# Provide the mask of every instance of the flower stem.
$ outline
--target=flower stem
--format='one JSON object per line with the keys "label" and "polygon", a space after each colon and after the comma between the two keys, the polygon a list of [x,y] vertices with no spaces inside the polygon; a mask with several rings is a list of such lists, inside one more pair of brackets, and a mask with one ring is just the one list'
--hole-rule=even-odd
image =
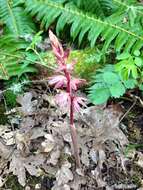
{"label": "flower stem", "polygon": [[73,109],[73,105],[72,101],[73,103],[73,99],[71,96],[70,114],[70,127],[71,135],[73,146],[75,158],[77,167],[80,168],[80,162],[79,151],[77,138],[77,134],[76,129],[74,123],[74,116]]}
{"label": "flower stem", "polygon": [[[69,55],[69,49],[68,51],[64,51],[64,50],[62,47],[62,46],[55,35],[53,34],[51,30],[49,30],[49,36],[53,50],[54,53],[57,59],[57,65],[58,63],[59,67],[62,67],[62,71],[63,71],[66,78],[66,83],[64,87],[66,87],[66,90],[68,99],[66,104],[69,104],[70,118],[70,129],[72,141],[73,145],[74,153],[75,158],[77,167],[80,168],[80,163],[79,150],[78,145],[77,134],[76,129],[74,123],[74,118],[75,104],[75,100],[74,91],[75,93],[74,87],[72,90],[72,85],[71,73],[70,73],[73,69],[73,64],[71,64],[71,71],[67,66],[66,61]],[[61,84],[61,82],[59,79],[59,84]],[[62,80],[63,84],[65,83]],[[80,100],[79,103],[81,103]],[[36,51],[35,53],[37,53]],[[76,86],[76,83],[75,84]]]}
{"label": "flower stem", "polygon": [[74,152],[76,163],[77,167],[80,168],[80,162],[79,151],[77,138],[77,134],[76,129],[74,123],[74,113],[73,102],[73,98],[74,98],[72,94],[71,83],[71,78],[70,73],[66,70],[64,70],[65,75],[67,79],[67,93],[69,93],[70,99],[70,129],[72,141]]}

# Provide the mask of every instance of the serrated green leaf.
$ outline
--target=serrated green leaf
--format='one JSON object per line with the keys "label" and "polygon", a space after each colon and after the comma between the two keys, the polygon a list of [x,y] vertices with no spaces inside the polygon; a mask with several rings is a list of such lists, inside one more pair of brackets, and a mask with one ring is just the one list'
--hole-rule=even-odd
{"label": "serrated green leaf", "polygon": [[121,54],[116,57],[117,60],[123,60],[129,58],[131,55],[127,52],[125,52]]}
{"label": "serrated green leaf", "polygon": [[88,96],[92,103],[97,105],[98,104],[102,104],[106,102],[110,96],[110,93],[108,88],[102,88],[98,89],[98,88],[92,91],[92,95],[90,95]]}
{"label": "serrated green leaf", "polygon": [[141,84],[140,86],[139,84],[139,89],[143,91],[143,84]]}
{"label": "serrated green leaf", "polygon": [[[137,86],[138,82],[136,81],[138,80],[132,79],[125,80],[124,77],[123,77],[119,76],[119,74],[115,72],[115,69],[114,65],[106,65],[105,68],[101,69],[99,69],[97,74],[92,78],[93,82],[93,84],[89,89],[89,97],[91,101],[97,104],[100,103],[106,102],[109,97],[119,98],[120,97],[125,93],[127,89],[131,89]],[[125,74],[129,75],[128,73],[128,69],[127,69],[123,67],[125,70],[122,74],[124,76]],[[122,63],[121,66],[122,67]]]}
{"label": "serrated green leaf", "polygon": [[115,73],[111,72],[106,72],[102,74],[104,75],[103,76],[104,82],[110,85],[111,84],[113,84],[119,81],[119,78]]}
{"label": "serrated green leaf", "polygon": [[120,82],[118,82],[115,84],[111,86],[110,87],[109,89],[112,97],[118,98],[124,94],[126,90],[123,84],[119,81]]}
{"label": "serrated green leaf", "polygon": [[133,79],[130,79],[123,81],[125,86],[127,89],[131,89],[135,88],[136,84],[137,86],[137,81]]}
{"label": "serrated green leaf", "polygon": [[143,59],[140,57],[135,57],[135,64],[139,67],[143,66]]}
{"label": "serrated green leaf", "polygon": [[140,55],[140,51],[138,50],[136,50],[132,53],[136,56],[139,56]]}

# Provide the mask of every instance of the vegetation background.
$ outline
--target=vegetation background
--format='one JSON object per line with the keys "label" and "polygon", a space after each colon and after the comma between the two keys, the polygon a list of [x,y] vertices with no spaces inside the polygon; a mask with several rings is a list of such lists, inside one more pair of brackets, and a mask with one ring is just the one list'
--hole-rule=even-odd
{"label": "vegetation background", "polygon": [[[64,49],[70,48],[71,52],[67,62],[76,61],[74,75],[86,79],[88,83],[82,90],[88,97],[90,104],[95,105],[103,105],[104,108],[107,105],[121,104],[127,108],[127,115],[135,105],[135,109],[126,121],[126,113],[122,118],[126,122],[134,118],[136,122],[142,125],[143,89],[143,2],[140,0],[0,0],[0,101],[0,124],[5,125],[9,120],[9,112],[17,106],[17,97],[22,96],[25,98],[24,92],[29,88],[33,88],[34,81],[41,82],[46,81],[48,77],[52,75],[56,65],[56,60],[52,52],[48,35],[49,28],[57,35],[63,45]],[[142,129],[137,129],[138,133],[132,129],[128,135],[132,141],[131,150],[140,148],[142,145],[142,136],[135,136],[142,133]],[[135,181],[139,182],[138,188],[142,182],[142,174],[139,168],[139,177],[135,175]],[[33,180],[35,184],[35,178],[29,177],[29,181]],[[15,184],[16,178],[14,178],[13,188],[16,189]],[[26,98],[29,97],[32,102],[31,96],[26,94]],[[9,182],[10,176],[7,183],[9,188]],[[25,181],[19,182],[25,184]],[[132,131],[134,135],[132,138]]]}

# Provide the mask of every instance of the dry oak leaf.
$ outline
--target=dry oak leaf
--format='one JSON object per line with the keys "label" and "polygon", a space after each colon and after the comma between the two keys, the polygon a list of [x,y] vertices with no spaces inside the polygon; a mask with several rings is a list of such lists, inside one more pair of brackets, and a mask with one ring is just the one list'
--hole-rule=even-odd
{"label": "dry oak leaf", "polygon": [[56,174],[56,178],[57,186],[60,186],[68,183],[69,181],[73,180],[73,174],[70,169],[71,165],[72,164],[67,161],[62,165],[61,169],[58,170]]}
{"label": "dry oak leaf", "polygon": [[21,95],[17,97],[17,101],[21,106],[19,109],[20,112],[25,115],[29,115],[30,114],[35,110],[33,106],[34,106],[34,102],[32,102],[32,96],[33,98],[32,93],[28,92],[27,92],[23,95]]}
{"label": "dry oak leaf", "polygon": [[138,154],[138,161],[136,162],[138,166],[141,166],[139,167],[143,168],[143,155],[140,151]]}
{"label": "dry oak leaf", "polygon": [[10,165],[10,172],[14,172],[12,173],[18,177],[18,182],[23,186],[27,185],[26,184],[26,171],[28,171],[30,175],[35,176],[39,176],[40,174],[40,170],[39,168],[42,163],[43,165],[43,163],[45,160],[42,155],[32,155],[28,157],[22,157],[18,151],[15,151],[13,155],[12,154],[12,159]]}
{"label": "dry oak leaf", "polygon": [[89,127],[90,125],[90,135],[93,136],[94,136],[96,146],[101,144],[108,140],[114,141],[118,141],[118,142],[122,148],[123,147],[127,144],[128,144],[128,140],[126,136],[122,131],[119,126],[120,122],[120,118],[122,114],[120,111],[116,110],[113,108],[112,107],[110,108],[103,109],[102,107],[98,106],[93,106],[83,110],[82,115],[82,121],[84,121]]}
{"label": "dry oak leaf", "polygon": [[55,186],[51,189],[53,190],[71,190],[70,186],[66,184],[65,185],[57,186],[59,187]]}
{"label": "dry oak leaf", "polygon": [[50,154],[50,158],[47,160],[47,164],[51,164],[55,166],[57,165],[55,164],[57,164],[61,154],[60,148],[58,145],[57,148],[56,146]]}
{"label": "dry oak leaf", "polygon": [[54,139],[53,136],[54,135],[48,134],[45,135],[46,140],[43,142],[41,143],[43,144],[41,144],[44,149],[44,152],[48,152],[46,153],[51,152],[55,145],[56,144]]}

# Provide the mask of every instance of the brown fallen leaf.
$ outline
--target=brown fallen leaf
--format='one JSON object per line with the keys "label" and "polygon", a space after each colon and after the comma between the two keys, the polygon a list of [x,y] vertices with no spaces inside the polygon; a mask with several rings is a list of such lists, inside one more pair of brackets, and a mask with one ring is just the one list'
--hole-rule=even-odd
{"label": "brown fallen leaf", "polygon": [[66,184],[62,185],[57,187],[57,186],[52,187],[52,190],[71,190],[70,186]]}
{"label": "brown fallen leaf", "polygon": [[143,168],[143,154],[140,152],[138,152],[138,161],[135,163],[142,168]]}
{"label": "brown fallen leaf", "polygon": [[[83,110],[82,115],[77,116],[77,121],[83,122],[87,126],[80,128],[78,126],[78,133],[80,136],[80,147],[83,153],[81,153],[81,157],[82,163],[83,163],[87,166],[89,166],[89,157],[91,157],[92,161],[97,164],[96,168],[92,171],[95,176],[97,182],[99,187],[102,187],[106,185],[106,184],[103,180],[101,175],[101,171],[103,167],[103,163],[105,163],[107,159],[106,156],[105,150],[107,150],[109,145],[107,144],[115,144],[114,146],[110,146],[109,148],[109,152],[119,152],[121,158],[119,161],[124,169],[125,169],[123,161],[123,154],[122,154],[124,147],[128,144],[128,140],[126,136],[122,131],[119,126],[120,116],[121,118],[122,113],[118,110],[111,107],[109,108],[105,108],[98,106],[93,106]],[[87,150],[87,145],[91,147],[89,152],[89,147]],[[112,143],[107,143],[107,142],[111,142]]]}
{"label": "brown fallen leaf", "polygon": [[41,142],[43,143],[41,144],[44,149],[44,152],[49,153],[47,152],[51,152],[54,147],[56,143],[54,139],[53,135],[49,134],[45,134],[45,141]]}
{"label": "brown fallen leaf", "polygon": [[27,92],[23,95],[21,95],[17,97],[17,101],[21,106],[19,109],[20,112],[24,115],[28,115],[32,113],[33,113],[34,109],[35,111],[34,106],[32,100],[32,93],[28,92]]}
{"label": "brown fallen leaf", "polygon": [[101,108],[98,106],[93,106],[84,110],[81,117],[80,115],[80,117],[90,128],[91,137],[92,136],[94,136],[96,140],[95,139],[96,144],[101,144],[110,139],[111,140],[117,140],[119,144],[123,147],[128,143],[127,137],[125,135],[119,127],[119,120],[122,114],[122,113],[119,112],[119,113],[115,110],[111,108],[109,108],[103,109],[101,106]]}
{"label": "brown fallen leaf", "polygon": [[73,180],[73,174],[70,169],[71,167],[71,165],[67,160],[57,172],[56,175],[56,181],[54,186],[53,189],[56,188],[58,189],[60,186],[64,186],[66,184],[70,181]]}
{"label": "brown fallen leaf", "polygon": [[21,156],[21,154],[16,150],[15,150],[12,156],[12,159],[10,165],[10,169],[9,167],[10,172],[14,172],[12,173],[18,177],[18,182],[23,186],[25,186],[26,182],[26,171],[28,171],[30,175],[34,176],[38,176],[40,175],[40,171],[39,168],[41,164],[45,161],[45,158],[41,155],[32,155],[28,157],[25,158]]}
{"label": "brown fallen leaf", "polygon": [[50,157],[47,161],[47,164],[52,164],[52,165],[56,166],[60,157],[61,153],[59,146],[56,146],[53,150],[49,156]]}
{"label": "brown fallen leaf", "polygon": [[75,173],[73,181],[70,182],[70,187],[74,190],[80,190],[81,189],[81,185],[85,185],[87,182],[87,181],[86,177],[80,176],[76,174]]}
{"label": "brown fallen leaf", "polygon": [[[89,158],[88,149],[86,145],[82,144],[81,143],[80,149],[81,147],[81,159],[82,163],[86,166],[89,166],[90,162],[89,163]],[[82,142],[82,141],[81,140],[81,142]]]}
{"label": "brown fallen leaf", "polygon": [[13,147],[9,146],[6,145],[2,138],[0,138],[0,157],[5,160],[7,160],[13,151]]}

